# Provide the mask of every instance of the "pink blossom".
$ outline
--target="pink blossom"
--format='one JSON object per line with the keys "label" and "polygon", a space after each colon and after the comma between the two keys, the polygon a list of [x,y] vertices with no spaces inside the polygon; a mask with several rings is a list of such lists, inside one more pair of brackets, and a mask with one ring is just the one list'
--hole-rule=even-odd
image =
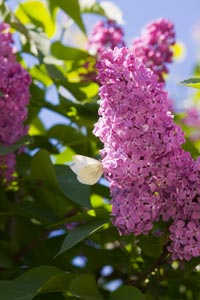
{"label": "pink blossom", "polygon": [[88,51],[92,54],[97,54],[97,56],[101,55],[102,52],[107,49],[114,49],[114,47],[120,47],[125,46],[125,42],[123,40],[124,34],[122,29],[115,21],[111,20],[104,20],[106,21],[101,21],[97,22],[94,26],[91,34],[89,37],[87,47]]}
{"label": "pink blossom", "polygon": [[167,68],[166,63],[171,63],[172,61],[173,53],[171,47],[175,42],[175,38],[174,25],[169,21],[163,18],[152,22],[148,24],[143,30],[142,35],[134,40],[132,44],[132,52],[136,55],[134,56],[140,57],[143,61],[145,65],[155,72],[158,76],[160,81],[164,81],[163,75],[169,73]]}
{"label": "pink blossom", "polygon": [[[160,219],[171,223],[170,232],[171,244],[168,250],[173,253],[173,258],[188,259],[197,255],[198,247],[194,249],[195,234],[194,232],[191,239],[187,238],[186,233],[191,232],[191,224],[198,224],[200,217],[194,211],[200,211],[199,192],[197,193],[200,182],[199,163],[194,161],[189,153],[182,150],[182,145],[185,141],[184,134],[179,126],[174,123],[173,116],[168,110],[168,96],[164,89],[163,83],[158,83],[157,76],[153,71],[146,67],[141,59],[136,57],[126,48],[104,51],[97,65],[100,83],[100,98],[99,119],[94,128],[94,134],[99,137],[105,148],[100,151],[105,176],[110,183],[113,222],[122,235],[132,233],[136,235],[148,233],[152,228],[154,223]],[[193,248],[186,248],[187,244]]]}
{"label": "pink blossom", "polygon": [[[18,141],[22,136],[26,135],[28,129],[24,122],[27,118],[27,109],[26,107],[29,102],[29,86],[31,82],[31,79],[27,71],[17,62],[13,53],[12,42],[12,37],[8,30],[9,30],[9,25],[3,22],[0,26],[0,40],[1,44],[0,49],[0,101],[0,143],[3,145],[10,145]],[[14,154],[10,154],[5,156],[0,157],[0,177],[4,176],[7,182],[11,181],[12,176],[11,176],[14,171],[15,161]]]}

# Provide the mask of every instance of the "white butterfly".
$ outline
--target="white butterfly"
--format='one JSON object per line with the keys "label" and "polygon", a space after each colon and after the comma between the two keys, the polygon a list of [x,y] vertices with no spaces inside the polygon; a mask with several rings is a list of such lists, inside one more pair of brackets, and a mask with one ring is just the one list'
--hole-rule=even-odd
{"label": "white butterfly", "polygon": [[80,155],[77,155],[73,156],[73,162],[71,166],[70,167],[72,170],[77,176],[78,181],[84,184],[91,185],[93,185],[99,180],[103,173],[103,167],[101,162],[95,159],[88,157]]}

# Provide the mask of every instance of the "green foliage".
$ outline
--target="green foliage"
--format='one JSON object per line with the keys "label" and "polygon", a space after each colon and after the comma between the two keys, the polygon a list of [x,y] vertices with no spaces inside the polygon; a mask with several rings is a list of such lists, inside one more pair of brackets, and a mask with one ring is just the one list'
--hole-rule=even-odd
{"label": "green foliage", "polygon": [[[9,186],[0,181],[0,300],[135,300],[200,299],[199,258],[184,263],[170,262],[167,250],[167,239],[152,235],[134,237],[133,235],[122,237],[112,223],[109,186],[107,182],[101,180],[93,186],[81,184],[69,166],[75,153],[97,158],[102,145],[92,133],[93,127],[98,118],[98,95],[99,85],[88,77],[89,72],[85,67],[86,63],[95,72],[96,57],[91,56],[87,51],[67,44],[64,37],[67,30],[79,29],[86,37],[86,29],[82,16],[87,13],[108,17],[109,12],[104,9],[101,2],[93,1],[88,7],[76,0],[37,1],[20,1],[15,11],[9,8],[4,0],[0,2],[0,12],[2,20],[8,22],[11,26],[19,45],[18,60],[29,72],[32,78],[32,84],[30,90],[31,98],[28,107],[28,118],[29,134],[10,146],[0,145],[0,157],[14,152],[17,158],[16,167],[16,178]],[[191,143],[189,136],[192,129],[182,123],[182,116],[176,115],[176,121],[184,127],[187,139],[184,148],[196,158],[199,154],[199,143]],[[200,80],[196,78],[181,82],[182,84],[199,88]],[[44,112],[52,115],[45,121],[42,117]],[[159,223],[164,233],[169,234],[164,225]],[[19,151],[23,147],[24,151]]]}
{"label": "green foliage", "polygon": [[200,78],[192,78],[185,80],[181,82],[180,83],[184,85],[198,89],[200,89]]}

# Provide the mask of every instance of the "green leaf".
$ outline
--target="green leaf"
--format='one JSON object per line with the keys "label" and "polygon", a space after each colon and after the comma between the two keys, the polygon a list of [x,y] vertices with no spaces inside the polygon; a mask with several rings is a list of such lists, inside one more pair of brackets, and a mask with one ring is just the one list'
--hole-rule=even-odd
{"label": "green leaf", "polygon": [[63,142],[66,145],[73,148],[73,145],[79,145],[79,147],[88,140],[87,139],[79,130],[78,130],[70,126],[65,125],[61,124],[56,124],[56,125],[50,128],[46,133],[48,137],[56,139]]}
{"label": "green leaf", "polygon": [[187,86],[192,87],[198,89],[200,89],[200,78],[192,78],[185,80],[179,83],[184,85]]}
{"label": "green leaf", "polygon": [[49,279],[41,288],[38,293],[46,293],[59,292],[63,292],[68,291],[70,283],[76,278],[76,276],[75,274],[67,273],[59,273],[61,274],[57,274]]}
{"label": "green leaf", "polygon": [[141,236],[140,239],[138,246],[139,244],[139,246],[145,254],[151,257],[155,257],[160,255],[162,252],[163,243],[163,239],[159,237],[151,236]]}
{"label": "green leaf", "polygon": [[115,21],[120,24],[124,23],[123,22],[122,13],[120,9],[117,5],[110,1],[104,1],[100,2],[100,3],[94,0],[92,1],[84,1],[80,3],[81,11],[83,13],[91,13],[101,15],[107,18]]}
{"label": "green leaf", "polygon": [[89,274],[84,274],[75,278],[71,283],[69,287],[69,292],[73,295],[79,298],[80,296],[82,299],[89,300],[102,300],[103,298],[98,289],[96,284],[94,276]]}
{"label": "green leaf", "polygon": [[29,136],[25,136],[23,137],[18,141],[14,144],[9,146],[6,146],[0,145],[0,155],[4,155],[15,152],[15,151],[19,149],[23,146],[32,142],[33,140],[33,138]]}
{"label": "green leaf", "polygon": [[57,41],[51,45],[51,53],[57,58],[61,60],[72,60],[74,61],[78,60],[87,59],[90,55],[85,51],[80,49],[67,46],[62,45],[59,41]]}
{"label": "green leaf", "polygon": [[2,251],[0,249],[0,268],[4,268],[8,269],[12,267],[12,262],[10,258]]}
{"label": "green leaf", "polygon": [[42,27],[47,36],[51,38],[54,33],[56,28],[55,23],[47,7],[44,2],[38,1],[25,1],[27,2],[20,3],[15,13],[18,19],[24,24],[28,24],[32,23],[38,27]]}
{"label": "green leaf", "polygon": [[50,159],[48,152],[44,150],[40,150],[31,160],[31,174],[30,178],[35,180],[35,187],[32,191],[33,196],[34,194],[35,199],[38,203],[38,205],[42,205],[49,209],[53,210],[56,215],[63,218],[63,217],[67,212],[69,210],[74,206],[72,202],[66,197],[61,188],[58,182],[56,174],[55,169]]}
{"label": "green leaf", "polygon": [[18,277],[14,280],[11,281],[7,280],[1,280],[0,283],[0,295],[2,300],[32,300],[37,293],[38,289],[51,277],[62,272],[61,270],[55,267],[51,266],[41,266],[43,267],[38,267],[28,271],[24,273]]}
{"label": "green leaf", "polygon": [[99,3],[95,1],[90,2],[92,3],[88,2],[88,3],[86,2],[80,3],[81,12],[84,13],[89,13],[98,14],[104,16],[106,16],[104,9],[101,7],[100,3]]}
{"label": "green leaf", "polygon": [[76,177],[77,177],[70,169],[68,166],[60,165],[55,165],[55,168],[57,179],[62,190],[65,195],[72,201],[78,204],[83,207],[90,208],[91,208],[90,199],[90,186],[79,183]]}
{"label": "green leaf", "polygon": [[59,7],[72,18],[82,31],[84,33],[86,32],[85,27],[82,20],[80,10],[79,1],[77,0],[72,0],[74,1],[68,0],[64,0],[66,1],[61,0],[57,0],[51,1],[53,0],[48,0],[49,4],[50,2],[51,7],[55,7],[57,6]]}
{"label": "green leaf", "polygon": [[36,153],[36,155],[32,158],[31,165],[31,177],[35,179],[39,179],[43,181],[48,182],[51,187],[58,191],[60,191],[60,187],[59,186],[54,168],[49,156],[48,152],[45,150],[41,150]]}
{"label": "green leaf", "polygon": [[56,256],[60,255],[61,254],[71,248],[90,235],[95,232],[100,228],[101,228],[104,223],[105,225],[105,221],[103,220],[97,220],[99,221],[94,221],[83,224],[77,227],[71,232],[68,234],[64,240],[60,250],[57,254]]}
{"label": "green leaf", "polygon": [[131,300],[129,299],[138,300],[145,300],[145,296],[138,288],[131,286],[122,286],[115,291],[110,294],[109,300]]}

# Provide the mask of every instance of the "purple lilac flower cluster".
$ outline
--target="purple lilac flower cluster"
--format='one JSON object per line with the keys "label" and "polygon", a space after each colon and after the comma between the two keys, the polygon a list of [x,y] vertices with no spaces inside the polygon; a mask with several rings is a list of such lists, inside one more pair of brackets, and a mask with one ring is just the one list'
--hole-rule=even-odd
{"label": "purple lilac flower cluster", "polygon": [[104,20],[106,21],[101,21],[97,22],[94,26],[91,34],[88,40],[88,43],[87,48],[90,53],[94,55],[101,56],[101,54],[104,50],[109,49],[113,49],[116,47],[121,47],[125,46],[125,42],[123,41],[124,35],[122,28],[114,21],[112,20]]}
{"label": "purple lilac flower cluster", "polygon": [[[9,32],[9,25],[3,22],[0,26],[0,72],[1,76],[0,81],[0,141],[1,145],[10,145],[16,142],[23,136],[27,134],[27,127],[23,123],[27,117],[27,110],[26,106],[29,101],[29,86],[31,82],[31,78],[27,72],[16,60],[13,50],[12,43],[13,43],[11,34]],[[8,154],[0,157],[0,177],[6,182],[10,182],[13,178],[12,176],[15,170],[15,154]]]}
{"label": "purple lilac flower cluster", "polygon": [[1,60],[7,61],[7,60],[11,62],[13,61],[14,63],[15,59],[15,56],[12,45],[13,43],[13,41],[12,36],[10,32],[10,28],[9,24],[5,23],[0,23],[0,60],[3,61]]}
{"label": "purple lilac flower cluster", "polygon": [[166,63],[171,63],[172,61],[173,53],[170,47],[175,44],[175,39],[174,24],[163,18],[156,21],[149,23],[144,29],[141,37],[135,39],[132,44],[132,52],[138,57],[142,58],[145,65],[155,72],[159,77],[159,81],[164,81],[163,75],[168,73],[168,68],[166,67]]}
{"label": "purple lilac flower cluster", "polygon": [[112,199],[112,208],[113,222],[122,235],[132,233],[136,235],[148,233],[153,227],[153,223],[161,219],[170,224],[169,229],[171,242],[168,249],[172,254],[173,259],[189,259],[194,256],[200,256],[200,171],[199,163],[194,161],[189,153],[184,151],[181,146],[185,141],[184,135],[179,126],[174,123],[173,116],[168,110],[167,94],[164,90],[164,83],[158,83],[158,78],[156,74],[144,65],[142,60],[136,57],[126,48],[105,51],[97,65],[101,85],[100,90],[101,101],[99,111],[100,117],[94,128],[94,134],[100,138],[104,145],[101,155],[105,176],[110,183],[110,187]]}

